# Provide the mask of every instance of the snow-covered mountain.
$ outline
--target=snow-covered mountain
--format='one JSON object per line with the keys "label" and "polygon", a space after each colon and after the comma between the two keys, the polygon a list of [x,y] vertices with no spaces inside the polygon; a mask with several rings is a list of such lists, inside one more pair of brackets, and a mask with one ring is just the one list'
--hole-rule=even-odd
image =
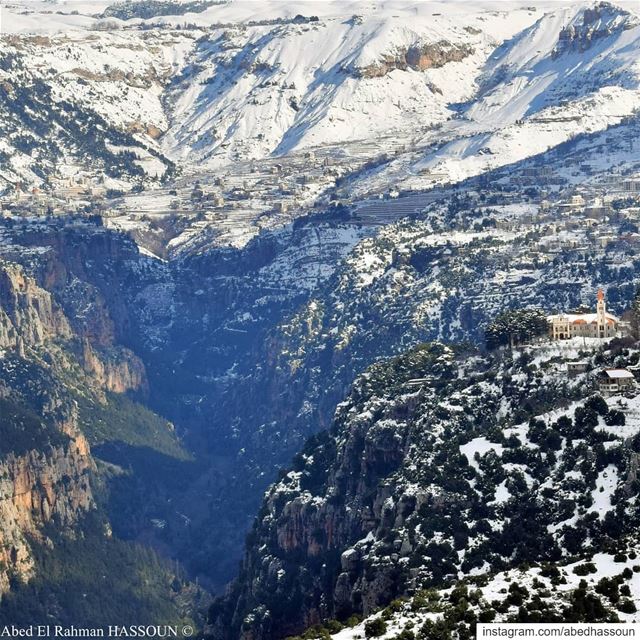
{"label": "snow-covered mountain", "polygon": [[474,80],[495,45],[529,22],[533,13],[523,10],[493,14],[488,21],[483,13],[435,15],[430,5],[406,5],[393,11],[373,12],[363,6],[358,13],[327,17],[309,16],[273,24],[239,25],[214,30],[199,42],[191,65],[171,92],[175,97],[173,125],[164,142],[172,157],[219,163],[230,157],[258,157],[322,145],[339,145],[349,140],[365,140],[394,131],[409,138],[417,131],[441,123],[453,114],[448,105],[472,98],[476,88]]}
{"label": "snow-covered mountain", "polygon": [[[0,44],[0,262],[0,297],[0,398],[37,414],[43,397],[52,411],[68,405],[33,448],[43,450],[74,423],[91,445],[102,490],[94,492],[103,517],[93,539],[134,540],[159,549],[214,591],[235,573],[242,543],[263,491],[310,437],[307,445],[266,496],[235,588],[211,609],[211,629],[221,637],[273,638],[343,614],[375,616],[341,636],[369,634],[366,625],[386,615],[390,635],[406,624],[408,607],[424,631],[431,595],[442,601],[444,623],[460,612],[451,580],[484,580],[484,592],[468,598],[468,616],[519,616],[518,598],[552,618],[600,593],[597,581],[583,590],[573,569],[593,559],[598,578],[619,579],[618,596],[596,619],[623,615],[638,598],[637,578],[609,572],[615,555],[637,553],[640,402],[590,397],[600,367],[638,365],[640,342],[630,338],[605,345],[540,343],[517,351],[486,352],[485,329],[524,310],[527,318],[592,306],[601,287],[611,313],[628,315],[640,275],[639,141],[640,29],[636,4],[584,2],[316,2],[176,0],[13,2],[5,3]],[[531,592],[544,582],[539,602],[503,585],[517,570],[515,560],[557,564],[567,590],[543,567],[529,567],[521,582]],[[104,600],[89,568],[87,586],[68,588],[75,601],[89,594],[88,616]],[[176,565],[175,582],[158,573],[160,598],[189,595]],[[45,618],[65,596],[66,583],[41,599]],[[590,373],[569,380],[563,362],[586,359]],[[630,535],[616,549],[607,546],[616,522]],[[29,552],[26,529],[4,533]],[[417,596],[383,613],[392,598]],[[71,479],[85,495],[80,472]],[[11,604],[2,597],[0,622]],[[23,604],[36,599],[21,589]],[[336,625],[318,630],[325,639]]]}
{"label": "snow-covered mountain", "polygon": [[[347,204],[385,192],[429,189],[442,182],[455,182],[534,157],[577,137],[608,131],[634,114],[640,95],[640,21],[635,4],[540,2],[534,4],[413,2],[343,3],[185,2],[152,0],[121,5],[102,2],[15,2],[4,8],[0,53],[0,186],[38,187],[52,193],[61,181],[84,172],[113,193],[146,187],[145,197],[107,203],[117,228],[135,232],[137,240],[148,248],[171,242],[170,255],[216,244],[242,245],[265,228],[280,226],[337,197]],[[198,213],[188,198],[197,179],[213,188],[212,198],[221,202],[212,213]],[[149,214],[161,218],[162,234],[150,228]]]}
{"label": "snow-covered mountain", "polygon": [[607,3],[590,6],[561,8],[547,13],[534,24],[498,48],[489,59],[479,80],[480,89],[474,99],[461,113],[460,127],[455,138],[418,162],[416,169],[443,172],[454,181],[540,154],[582,134],[602,131],[621,122],[636,111],[640,94],[640,22],[635,14]]}
{"label": "snow-covered mountain", "polygon": [[[70,21],[65,35],[35,37],[20,32],[36,30],[34,13],[14,17],[10,8],[4,22],[14,34],[5,37],[5,56],[18,50],[33,75],[51,85],[54,100],[72,96],[83,106],[93,108],[113,126],[122,130],[138,122],[162,134],[161,149],[174,158],[192,163],[211,162],[218,164],[233,157],[256,158],[316,145],[339,145],[348,140],[367,140],[391,131],[409,138],[452,117],[452,105],[471,100],[465,116],[481,124],[508,125],[551,104],[548,95],[571,69],[573,86],[593,71],[604,75],[599,87],[585,86],[582,93],[620,82],[628,91],[636,87],[634,50],[637,33],[633,16],[606,4],[602,9],[562,7],[540,17],[535,7],[493,11],[482,4],[465,10],[458,6],[444,12],[437,3],[386,4],[382,7],[347,4],[314,16],[317,4],[304,4],[305,15],[282,15],[282,8],[270,18],[247,19],[245,2],[184,16],[198,18],[179,34],[172,30],[171,16],[148,20],[110,20],[67,14],[57,15],[50,29],[59,29],[62,16]],[[580,26],[593,47],[586,59],[576,59],[585,51],[570,49],[560,56],[560,48],[581,38]],[[162,81],[179,69],[183,72],[168,88]],[[14,77],[4,69],[7,81],[30,82],[34,77]],[[79,4],[86,12],[99,7]]]}
{"label": "snow-covered mountain", "polygon": [[0,149],[4,161],[0,171],[0,182],[40,186],[50,177],[60,177],[74,173],[74,165],[94,174],[100,172],[114,180],[139,176],[163,177],[173,165],[166,159],[157,140],[167,125],[167,118],[161,102],[163,87],[168,77],[181,66],[181,59],[192,42],[191,38],[170,33],[150,32],[132,34],[83,30],[43,35],[4,35],[1,41],[0,127],[2,134]]}

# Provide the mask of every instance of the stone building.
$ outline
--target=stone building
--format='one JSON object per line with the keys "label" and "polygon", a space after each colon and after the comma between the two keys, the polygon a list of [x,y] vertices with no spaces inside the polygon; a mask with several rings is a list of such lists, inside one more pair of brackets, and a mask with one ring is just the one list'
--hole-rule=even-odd
{"label": "stone building", "polygon": [[599,289],[597,296],[596,313],[562,313],[548,316],[551,337],[554,341],[578,337],[606,339],[615,337],[619,330],[620,320],[606,311],[605,293]]}

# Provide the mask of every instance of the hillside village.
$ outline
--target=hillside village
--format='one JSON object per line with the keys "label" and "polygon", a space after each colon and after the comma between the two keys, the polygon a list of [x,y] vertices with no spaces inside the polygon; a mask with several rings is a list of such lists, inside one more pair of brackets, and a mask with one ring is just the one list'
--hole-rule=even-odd
{"label": "hillside village", "polygon": [[[66,178],[50,178],[47,185],[22,190],[19,185],[0,194],[0,214],[6,217],[30,215],[100,215],[113,227],[129,231],[149,227],[163,228],[163,236],[168,248],[188,250],[190,239],[207,229],[213,230],[216,243],[242,245],[259,230],[282,227],[300,217],[338,207],[344,220],[375,230],[378,225],[428,214],[430,203],[444,200],[458,192],[454,185],[446,190],[443,185],[419,195],[392,193],[379,203],[354,201],[350,191],[336,186],[362,167],[366,160],[351,156],[338,158],[309,151],[300,155],[237,167],[238,173],[202,174],[195,180],[184,179],[162,188],[135,189],[128,193],[121,190],[117,182],[93,177],[89,172],[78,170]],[[524,168],[517,178],[506,179],[519,185],[517,190],[502,184],[499,174],[493,188],[485,182],[464,190],[465,206],[487,212],[472,223],[475,228],[530,234],[528,255],[539,260],[551,259],[564,251],[577,255],[605,251],[611,247],[640,247],[640,174],[615,174],[573,187],[550,186],[543,170]]]}
{"label": "hillside village", "polygon": [[[634,84],[637,68],[626,54],[625,35],[638,27],[635,13],[603,1],[588,10],[559,11],[557,24],[551,7],[519,6],[503,12],[480,8],[449,15],[422,4],[416,13],[405,8],[387,16],[388,31],[370,9],[337,20],[330,6],[314,6],[314,15],[289,15],[285,7],[247,20],[224,3],[193,5],[195,13],[184,19],[177,3],[141,10],[142,24],[127,22],[136,11],[72,13],[35,5],[7,12],[3,78],[8,92],[3,124],[7,142],[0,179],[0,209],[4,215],[100,214],[112,227],[130,232],[140,244],[149,236],[147,249],[165,258],[218,246],[241,247],[262,232],[280,228],[301,217],[335,211],[368,228],[419,215],[456,188],[496,205],[531,205],[524,215],[497,216],[495,223],[504,229],[553,225],[540,240],[540,252],[616,242],[615,218],[628,217],[632,226],[638,214],[624,198],[637,195],[638,122]],[[585,63],[565,86],[535,84],[535,65],[544,60],[559,77],[572,71],[575,46],[585,54]],[[317,41],[334,37],[341,43],[326,59],[315,59]],[[27,34],[39,21],[40,10],[52,22],[51,33],[33,38]],[[48,122],[72,137],[50,147],[45,142]],[[534,35],[545,28],[552,35],[538,51]],[[74,25],[70,35],[62,35],[59,26],[68,18]],[[25,103],[36,116],[31,120],[20,115]],[[624,241],[636,242],[631,226]]]}

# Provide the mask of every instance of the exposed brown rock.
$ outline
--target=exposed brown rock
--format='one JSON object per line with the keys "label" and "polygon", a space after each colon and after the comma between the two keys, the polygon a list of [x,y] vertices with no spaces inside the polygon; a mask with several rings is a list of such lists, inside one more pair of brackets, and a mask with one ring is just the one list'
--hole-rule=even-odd
{"label": "exposed brown rock", "polygon": [[67,445],[55,447],[47,452],[34,451],[18,456],[11,454],[0,462],[0,594],[9,590],[10,576],[14,575],[24,580],[31,578],[34,567],[30,540],[43,541],[42,527],[55,517],[63,530],[74,525],[81,515],[94,507],[94,501],[88,475],[94,468],[87,441],[70,422],[63,427],[73,435]]}
{"label": "exposed brown rock", "polygon": [[82,342],[82,348],[81,359],[84,369],[97,383],[102,389],[115,393],[125,393],[129,391],[138,391],[147,392],[148,384],[144,364],[133,352],[124,348],[113,350],[109,354],[105,353],[98,354],[86,338]]}
{"label": "exposed brown rock", "polygon": [[71,329],[65,316],[49,292],[39,287],[33,279],[25,274],[22,268],[14,264],[0,263],[0,347],[9,348],[16,348],[20,339],[23,345],[38,345],[53,337],[66,338],[71,337]]}
{"label": "exposed brown rock", "polygon": [[431,68],[439,68],[450,62],[458,62],[473,54],[475,49],[467,45],[455,45],[446,41],[436,43],[416,44],[408,48],[399,50],[395,53],[385,55],[377,62],[367,66],[356,68],[353,72],[356,77],[369,78],[382,77],[395,69],[405,70],[410,69],[418,71],[425,71]]}

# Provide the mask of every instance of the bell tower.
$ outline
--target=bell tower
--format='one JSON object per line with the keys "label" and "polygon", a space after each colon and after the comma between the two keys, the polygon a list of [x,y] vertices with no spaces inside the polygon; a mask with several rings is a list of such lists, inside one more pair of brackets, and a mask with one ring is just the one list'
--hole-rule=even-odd
{"label": "bell tower", "polygon": [[607,327],[606,308],[605,295],[602,289],[599,289],[597,296],[597,305],[596,309],[597,319],[597,337],[602,338],[607,337]]}

